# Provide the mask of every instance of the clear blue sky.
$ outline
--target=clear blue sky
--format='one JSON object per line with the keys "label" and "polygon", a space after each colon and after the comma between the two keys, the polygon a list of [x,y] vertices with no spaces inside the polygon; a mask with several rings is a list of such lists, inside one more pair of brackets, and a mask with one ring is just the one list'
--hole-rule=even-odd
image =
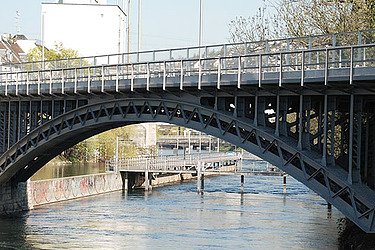
{"label": "clear blue sky", "polygon": [[[142,49],[149,49],[188,46],[198,45],[198,32],[199,0],[142,0]],[[257,10],[262,4],[263,0],[203,0],[204,6],[204,25],[203,44],[211,44],[227,42],[229,37],[229,32],[228,23],[237,16],[247,16],[254,15]],[[41,2],[57,2],[57,0],[6,0],[1,2],[0,15],[0,33],[16,33],[16,11],[20,11],[20,23],[21,33],[25,34],[28,38],[40,39],[40,22]],[[136,27],[137,13],[137,0],[132,0],[131,25],[132,48],[136,48],[136,43],[137,31]],[[116,3],[116,0],[109,0],[108,2]]]}

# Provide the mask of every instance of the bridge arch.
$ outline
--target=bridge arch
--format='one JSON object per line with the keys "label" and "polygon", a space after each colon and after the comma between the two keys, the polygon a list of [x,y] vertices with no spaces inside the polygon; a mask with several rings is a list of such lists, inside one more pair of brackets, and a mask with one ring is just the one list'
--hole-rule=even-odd
{"label": "bridge arch", "polygon": [[276,166],[289,174],[317,193],[326,200],[340,209],[340,211],[353,221],[370,232],[373,228],[373,197],[368,197],[368,193],[362,191],[367,187],[347,185],[342,178],[321,163],[321,155],[315,155],[310,151],[305,151],[298,149],[296,142],[276,136],[271,129],[255,126],[251,119],[236,117],[224,111],[220,111],[194,103],[182,102],[170,99],[146,98],[130,98],[128,99],[117,99],[83,106],[61,115],[49,121],[35,129],[19,141],[0,157],[0,182],[5,182],[11,179],[18,181],[25,181],[46,163],[61,152],[77,143],[94,135],[114,128],[132,124],[148,122],[164,122],[186,127],[223,139],[256,155]]}

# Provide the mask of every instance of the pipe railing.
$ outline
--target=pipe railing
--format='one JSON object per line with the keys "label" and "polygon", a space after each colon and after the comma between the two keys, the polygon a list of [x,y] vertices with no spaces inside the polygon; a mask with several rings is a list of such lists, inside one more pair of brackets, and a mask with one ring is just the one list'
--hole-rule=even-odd
{"label": "pipe railing", "polygon": [[167,49],[149,50],[137,52],[93,56],[74,58],[46,61],[42,61],[28,62],[11,65],[11,72],[18,71],[31,71],[43,69],[63,69],[75,67],[80,68],[86,66],[91,66],[91,67],[103,65],[132,63],[141,62],[147,62],[166,61],[188,59],[196,59],[200,58],[199,51],[203,51],[201,58],[220,57],[235,56],[249,54],[265,53],[277,51],[292,51],[304,49],[309,49],[327,47],[334,47],[346,45],[361,45],[375,43],[375,29],[361,31],[337,33],[302,37],[298,37],[278,39],[232,43],[188,47]]}
{"label": "pipe railing", "polygon": [[[334,70],[336,76],[347,77],[351,85],[356,69],[363,67],[375,67],[375,44],[345,46],[338,47],[280,52],[264,53],[248,55],[191,59],[128,64],[119,64],[95,66],[89,66],[74,68],[7,73],[0,73],[0,85],[5,85],[5,96],[10,88],[15,88],[17,96],[20,85],[26,85],[26,94],[29,94],[30,85],[38,85],[38,94],[43,86],[47,85],[51,94],[56,87],[64,94],[67,85],[73,85],[75,93],[84,87],[85,91],[90,92],[93,84],[100,84],[102,93],[106,90],[108,82],[114,82],[118,92],[120,81],[127,80],[124,84],[128,84],[131,91],[140,84],[144,84],[147,91],[151,87],[159,87],[165,89],[170,82],[169,78],[173,78],[173,83],[180,82],[180,88],[183,88],[185,77],[198,77],[197,84],[198,90],[208,82],[202,78],[207,75],[217,75],[217,88],[225,81],[225,75],[237,76],[237,84],[240,88],[244,74],[255,74],[260,87],[265,80],[276,80],[281,84],[287,78],[289,73],[298,72],[302,86],[306,79],[313,77],[309,72],[314,71],[322,75],[326,85],[331,74]],[[158,83],[151,81],[154,77],[160,79]],[[339,71],[335,69],[347,69]],[[143,79],[142,83],[138,79]]]}
{"label": "pipe railing", "polygon": [[183,156],[170,156],[148,157],[137,157],[125,159],[121,159],[117,161],[114,160],[106,161],[106,169],[110,171],[160,171],[167,172],[190,171],[194,172],[200,161],[205,164],[213,162],[235,161],[241,159],[241,154],[229,155],[225,153],[208,153],[206,154],[190,154]]}

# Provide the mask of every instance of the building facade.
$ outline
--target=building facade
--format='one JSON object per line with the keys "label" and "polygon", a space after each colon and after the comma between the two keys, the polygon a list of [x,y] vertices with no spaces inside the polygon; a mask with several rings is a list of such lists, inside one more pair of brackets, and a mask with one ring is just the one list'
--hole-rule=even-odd
{"label": "building facade", "polygon": [[42,42],[48,49],[53,49],[56,44],[62,43],[64,47],[77,50],[80,56],[86,56],[110,54],[121,53],[125,52],[125,28],[126,14],[121,6],[108,4],[106,0],[61,0],[56,3],[42,3],[42,11],[41,16],[42,20]]}

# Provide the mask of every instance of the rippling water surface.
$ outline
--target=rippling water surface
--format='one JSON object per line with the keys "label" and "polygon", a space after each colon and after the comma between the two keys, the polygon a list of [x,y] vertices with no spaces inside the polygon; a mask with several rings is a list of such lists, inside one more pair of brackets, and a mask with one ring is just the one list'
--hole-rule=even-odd
{"label": "rippling water surface", "polygon": [[17,248],[59,249],[64,248],[137,249],[204,249],[208,248],[243,249],[299,249],[303,248],[318,249],[337,249],[337,219],[342,216],[335,208],[332,212],[332,217],[328,215],[325,201],[291,178],[288,178],[287,194],[283,194],[282,177],[268,177],[262,176],[245,178],[245,192],[241,194],[239,176],[221,176],[205,179],[205,191],[203,195],[196,194],[196,183],[192,182],[156,188],[151,192],[146,193],[138,191],[127,194],[117,192],[89,198],[44,206],[16,217],[0,219],[0,247]]}

